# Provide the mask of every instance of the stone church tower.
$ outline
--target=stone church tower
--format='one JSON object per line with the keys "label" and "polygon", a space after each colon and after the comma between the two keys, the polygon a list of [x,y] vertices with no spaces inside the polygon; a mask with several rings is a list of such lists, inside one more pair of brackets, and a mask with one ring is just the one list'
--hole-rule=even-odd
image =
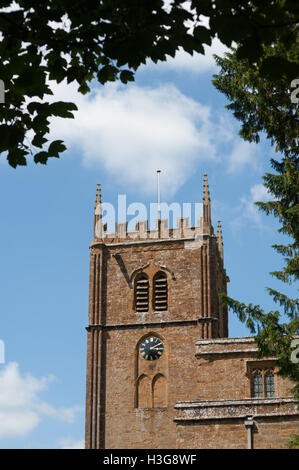
{"label": "stone church tower", "polygon": [[156,229],[149,231],[147,221],[139,221],[134,232],[127,232],[127,223],[117,223],[115,233],[108,233],[101,221],[101,193],[98,185],[94,221],[94,239],[90,247],[89,316],[87,347],[86,434],[86,448],[176,448],[176,426],[174,422],[175,404],[180,401],[197,398],[198,385],[197,360],[195,356],[195,343],[201,339],[226,338],[228,334],[227,309],[219,305],[218,293],[225,292],[228,279],[223,264],[223,246],[220,222],[215,236],[211,221],[211,207],[208,183],[205,174],[203,194],[203,215],[197,219],[197,226],[189,226],[189,218],[178,219],[176,228],[168,228],[168,220],[157,220]]}

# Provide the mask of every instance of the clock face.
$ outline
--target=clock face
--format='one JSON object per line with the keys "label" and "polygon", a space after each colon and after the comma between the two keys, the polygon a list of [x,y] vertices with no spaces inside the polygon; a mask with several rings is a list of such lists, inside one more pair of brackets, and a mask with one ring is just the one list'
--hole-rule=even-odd
{"label": "clock face", "polygon": [[149,336],[140,344],[139,351],[140,354],[145,360],[152,361],[159,359],[162,355],[164,351],[164,347],[163,343],[160,338],[155,337],[153,336]]}

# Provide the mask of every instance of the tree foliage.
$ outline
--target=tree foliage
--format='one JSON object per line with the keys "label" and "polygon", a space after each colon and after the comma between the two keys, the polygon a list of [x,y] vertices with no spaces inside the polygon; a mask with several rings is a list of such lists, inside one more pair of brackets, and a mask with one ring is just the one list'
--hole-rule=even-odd
{"label": "tree foliage", "polygon": [[285,157],[295,160],[298,154],[298,107],[292,98],[292,94],[296,95],[296,91],[292,86],[292,82],[296,75],[289,75],[282,64],[287,60],[299,63],[299,36],[295,40],[287,45],[280,43],[265,47],[263,57],[267,59],[275,59],[277,66],[276,72],[270,78],[264,76],[261,72],[264,65],[259,61],[253,65],[246,59],[240,60],[235,49],[230,53],[226,53],[224,58],[215,56],[216,61],[220,68],[220,73],[214,76],[213,83],[218,90],[226,95],[231,102],[226,106],[242,124],[239,134],[246,140],[256,143],[260,141],[260,133],[264,132],[270,140],[272,145],[275,145],[275,150],[283,153]]}
{"label": "tree foliage", "polygon": [[[150,58],[153,62],[166,60],[168,55],[173,57],[180,47],[191,54],[195,52],[204,53],[203,44],[209,44],[216,35],[227,46],[238,43],[237,56],[245,58],[251,63],[261,60],[264,74],[268,76],[276,72],[277,64],[275,58],[263,57],[263,46],[276,42],[286,45],[295,40],[295,33],[286,27],[297,23],[299,15],[298,2],[291,0],[255,0],[249,1],[223,0],[175,0],[165,3],[161,0],[84,0],[18,0],[16,8],[12,0],[2,0],[0,14],[0,78],[5,84],[5,104],[0,104],[0,152],[6,152],[10,166],[26,165],[28,155],[32,155],[36,163],[46,163],[49,157],[58,157],[66,148],[60,139],[47,146],[51,115],[71,119],[76,108],[73,103],[59,102],[47,103],[47,96],[52,94],[49,84],[49,80],[59,83],[65,79],[68,83],[77,82],[79,92],[87,94],[92,78],[102,84],[117,80],[126,83],[133,81],[136,70]],[[298,67],[296,62],[287,58],[282,64],[290,77]],[[209,28],[205,27],[201,20],[202,16],[209,18]]]}
{"label": "tree foliage", "polygon": [[[259,305],[246,305],[223,294],[221,296],[222,301],[229,306],[238,317],[250,330],[255,336],[259,350],[259,356],[263,357],[268,355],[276,357],[280,375],[290,378],[294,383],[293,392],[295,397],[299,400],[299,362],[292,361],[293,345],[293,340],[299,333],[299,299],[293,299],[271,288],[267,288],[269,293],[282,309],[266,313]],[[290,243],[283,245],[273,245],[274,249],[285,256],[284,260],[285,264],[281,270],[270,273],[275,277],[288,284],[298,281],[299,275],[299,173],[298,164],[285,159],[279,166],[279,174],[273,174],[267,173],[264,177],[264,184],[275,199],[266,203],[262,202],[257,202],[258,207],[267,214],[272,214],[277,217],[281,224],[279,231],[289,236]],[[275,166],[275,160],[271,163]]]}
{"label": "tree foliage", "polygon": [[[277,151],[281,152],[281,160],[270,159],[276,174],[268,173],[263,176],[264,184],[273,199],[268,202],[256,202],[259,209],[268,215],[273,215],[280,223],[279,232],[286,236],[288,243],[272,245],[274,249],[285,258],[283,268],[269,273],[277,279],[287,284],[291,284],[299,280],[299,171],[298,148],[298,105],[291,100],[291,90],[289,77],[280,68],[279,77],[265,77],[261,72],[262,66],[260,61],[253,65],[247,60],[238,58],[237,51],[234,49],[223,58],[216,57],[218,64],[221,68],[219,74],[215,75],[214,85],[232,101],[227,106],[242,123],[240,133],[245,140],[259,142],[260,133],[264,132]],[[246,305],[225,295],[221,296],[224,301],[256,337],[260,357],[271,355],[276,357],[280,375],[290,378],[294,383],[293,394],[299,400],[299,363],[292,359],[294,337],[299,333],[299,320],[298,316],[299,298],[294,299],[272,288],[267,288],[268,292],[281,309],[267,313],[258,305]],[[298,62],[298,39],[287,47],[277,44],[273,44],[264,48],[264,57],[275,57],[278,61],[291,59]]]}

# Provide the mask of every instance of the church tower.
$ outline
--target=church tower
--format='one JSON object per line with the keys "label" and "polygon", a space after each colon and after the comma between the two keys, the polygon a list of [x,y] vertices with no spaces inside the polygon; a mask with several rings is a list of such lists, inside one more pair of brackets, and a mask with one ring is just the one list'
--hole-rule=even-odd
{"label": "church tower", "polygon": [[180,401],[198,398],[198,362],[195,356],[195,342],[201,339],[224,338],[228,336],[228,325],[227,310],[219,304],[218,294],[226,291],[227,276],[223,264],[223,244],[220,222],[215,236],[211,221],[211,205],[209,188],[206,175],[204,175],[203,204],[203,215],[199,217],[195,226],[190,226],[188,217],[177,219],[177,227],[169,228],[167,219],[157,220],[156,230],[149,230],[147,221],[138,221],[135,231],[128,232],[126,223],[117,223],[115,233],[108,233],[102,222],[101,190],[98,184],[94,216],[94,238],[90,247],[89,308],[89,324],[87,328],[86,436],[86,448],[154,448],[176,448],[176,432],[174,418],[174,405]]}

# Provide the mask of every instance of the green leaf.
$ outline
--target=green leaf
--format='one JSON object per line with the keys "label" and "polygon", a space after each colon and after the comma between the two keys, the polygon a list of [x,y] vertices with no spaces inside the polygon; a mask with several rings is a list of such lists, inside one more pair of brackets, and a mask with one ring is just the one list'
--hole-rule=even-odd
{"label": "green leaf", "polygon": [[44,151],[38,152],[40,153],[35,154],[34,158],[34,162],[37,163],[46,164],[49,157],[49,156],[48,152]]}
{"label": "green leaf", "polygon": [[205,27],[200,25],[195,27],[193,32],[194,38],[202,44],[204,43],[210,46],[212,42],[212,35],[211,30],[210,30]]}
{"label": "green leaf", "polygon": [[42,148],[43,144],[49,140],[45,138],[44,139],[43,134],[36,134],[33,139],[32,142],[32,143],[34,146]]}
{"label": "green leaf", "polygon": [[254,62],[258,60],[263,53],[263,49],[261,44],[261,40],[258,35],[254,35],[254,36],[249,37],[242,41],[241,45],[237,48],[237,58],[240,59],[246,59],[250,61],[248,62]]}
{"label": "green leaf", "polygon": [[48,153],[49,157],[54,157],[59,158],[59,154],[67,149],[62,140],[56,140],[51,143],[48,149]]}
{"label": "green leaf", "polygon": [[27,162],[25,157],[28,153],[28,152],[22,149],[16,147],[14,148],[9,150],[8,154],[7,159],[10,165],[15,169],[18,165],[22,166],[26,166]]}
{"label": "green leaf", "polygon": [[88,93],[89,91],[90,93],[90,87],[85,83],[81,84],[78,88],[78,91],[84,95]]}
{"label": "green leaf", "polygon": [[134,81],[134,75],[132,71],[127,70],[123,70],[120,74],[120,80],[125,84],[129,82],[130,81]]}
{"label": "green leaf", "polygon": [[63,102],[59,101],[59,102],[52,103],[50,106],[50,111],[51,115],[52,115],[64,118],[74,118],[74,115],[70,112],[78,109],[76,105],[73,103],[67,102]]}
{"label": "green leaf", "polygon": [[264,59],[261,64],[260,71],[261,76],[266,78],[271,76],[271,79],[279,79],[284,76],[291,81],[291,80],[299,75],[299,64],[290,61],[283,57],[276,56],[272,56]]}
{"label": "green leaf", "polygon": [[117,74],[119,70],[115,67],[111,65],[105,65],[105,66],[101,68],[97,74],[98,79],[101,84],[104,84],[109,81],[115,81],[116,79]]}

